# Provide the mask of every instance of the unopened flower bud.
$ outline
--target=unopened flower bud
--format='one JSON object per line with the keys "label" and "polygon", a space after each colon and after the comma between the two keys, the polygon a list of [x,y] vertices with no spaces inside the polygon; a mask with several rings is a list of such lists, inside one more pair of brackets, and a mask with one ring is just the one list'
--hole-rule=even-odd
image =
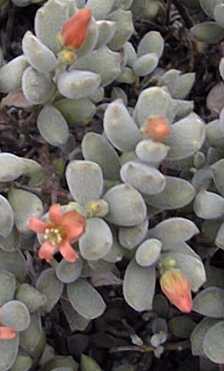
{"label": "unopened flower bud", "polygon": [[59,35],[59,41],[63,47],[73,49],[78,49],[82,46],[86,39],[87,38],[89,22],[90,22],[92,13],[90,9],[86,8],[76,11],[75,13],[72,17],[65,22]]}
{"label": "unopened flower bud", "polygon": [[159,116],[155,116],[147,119],[141,131],[145,137],[149,138],[155,141],[161,142],[165,141],[170,134],[171,130],[170,125],[168,121],[165,117]]}
{"label": "unopened flower bud", "polygon": [[172,304],[176,306],[179,310],[185,313],[191,313],[192,307],[191,284],[181,271],[177,269],[172,269],[164,272],[160,279],[160,285],[163,292]]}

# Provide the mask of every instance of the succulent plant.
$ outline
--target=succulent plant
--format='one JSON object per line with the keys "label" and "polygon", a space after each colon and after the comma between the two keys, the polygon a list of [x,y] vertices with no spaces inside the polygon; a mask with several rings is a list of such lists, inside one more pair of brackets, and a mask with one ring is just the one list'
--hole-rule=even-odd
{"label": "succulent plant", "polygon": [[[192,354],[223,365],[223,272],[210,264],[216,250],[224,248],[224,195],[223,180],[224,108],[218,117],[207,124],[194,110],[194,102],[187,99],[196,80],[195,73],[173,68],[166,69],[160,62],[166,43],[159,32],[152,30],[153,21],[163,18],[166,2],[155,0],[142,1],[138,0],[49,0],[38,8],[35,17],[34,33],[27,31],[22,40],[23,54],[6,63],[0,51],[0,92],[4,94],[20,94],[29,112],[33,112],[44,148],[48,152],[50,166],[5,151],[0,153],[0,371],[28,371],[36,367],[41,371],[91,371],[101,371],[100,366],[89,356],[82,354],[79,365],[72,357],[58,354],[49,344],[42,324],[52,311],[62,314],[68,322],[63,324],[69,333],[85,331],[91,321],[103,315],[106,310],[107,296],[101,286],[120,285],[125,302],[141,315],[146,324],[142,338],[131,331],[130,339],[140,352],[149,350],[158,359],[169,346],[169,338],[191,339]],[[224,38],[222,19],[224,0],[200,0],[201,6],[214,21],[198,24],[191,30],[199,40],[212,43]],[[132,37],[135,33],[134,22],[143,14],[149,28],[140,40]],[[93,119],[99,122],[99,129],[84,128],[76,143],[76,124],[91,124]],[[199,5],[199,0],[183,1],[192,13]],[[220,59],[220,75],[224,80],[224,59]],[[17,6],[28,6],[29,1],[13,0]],[[209,249],[204,249],[200,244],[204,237],[209,243]],[[204,317],[190,317],[191,310]],[[56,172],[48,179],[52,167]]]}
{"label": "succulent plant", "polygon": [[[122,74],[122,68],[125,68],[120,51],[133,32],[132,13],[123,5],[118,2],[112,1],[102,8],[99,1],[88,1],[85,9],[78,9],[74,0],[60,3],[56,0],[49,0],[37,12],[35,18],[35,35],[28,30],[25,34],[22,41],[23,54],[3,66],[0,71],[0,92],[8,93],[20,88],[30,105],[37,106],[39,110],[37,125],[43,138],[52,145],[60,147],[67,142],[69,135],[68,123],[87,122],[94,116],[96,109],[95,102],[104,99],[103,88],[110,84]],[[152,69],[151,65],[158,63],[151,60],[144,62],[144,66],[139,68]],[[82,39],[78,40],[81,34],[80,27],[82,27]],[[129,74],[134,75],[130,69]]]}
{"label": "succulent plant", "polygon": [[[17,276],[20,280],[19,272],[12,273],[2,269],[0,272],[1,279],[0,296],[1,309],[0,346],[1,359],[0,364],[2,371],[11,369],[16,370],[23,365],[23,369],[28,371],[40,356],[45,344],[45,335],[41,326],[40,311],[46,302],[47,298],[31,285],[27,283],[18,282]],[[17,253],[3,253],[3,259],[2,264],[4,264],[4,256],[7,261],[7,254],[11,255],[10,259],[16,264],[18,260]],[[23,268],[25,272],[25,261],[23,261]],[[5,268],[8,268],[6,263]]]}
{"label": "succulent plant", "polygon": [[199,23],[192,27],[191,31],[196,38],[200,41],[210,44],[219,43],[224,37],[224,2],[221,0],[199,0],[201,7],[206,14],[211,20],[206,21]]}
{"label": "succulent plant", "polygon": [[[195,189],[187,180],[165,175],[158,169],[161,163],[169,169],[170,164],[188,158],[192,158],[199,150],[205,141],[205,125],[197,115],[192,113],[180,120],[175,122],[178,104],[176,100],[172,98],[165,88],[153,87],[142,91],[135,106],[132,116],[121,100],[116,100],[107,106],[104,117],[104,135],[89,133],[84,137],[82,144],[83,157],[87,161],[95,161],[102,169],[104,177],[111,182],[124,182],[110,188],[104,197],[109,204],[109,214],[105,216],[105,219],[119,227],[118,236],[119,242],[123,249],[131,250],[133,258],[127,268],[124,279],[124,296],[128,303],[135,309],[139,311],[151,309],[155,287],[156,272],[155,267],[159,267],[167,258],[174,259],[174,267],[179,267],[191,281],[192,289],[196,292],[205,281],[205,273],[203,265],[198,255],[192,252],[191,248],[185,242],[198,232],[197,227],[187,219],[177,218],[168,219],[148,231],[148,219],[153,218],[153,209],[150,213],[150,208],[161,210],[179,209],[190,203],[195,195]],[[136,203],[134,212],[127,206],[128,214],[126,214],[126,199],[118,194],[124,187],[135,188],[143,197],[147,205],[147,220],[146,213],[141,213],[142,217],[132,222],[129,218],[137,217],[139,208]],[[182,232],[177,238],[178,229]],[[178,193],[172,191],[178,187]],[[76,179],[82,178],[77,173]],[[89,194],[92,190],[88,184]],[[179,250],[180,244],[184,248]],[[193,271],[188,271],[194,266]],[[192,272],[197,271],[196,276]],[[137,289],[140,284],[141,290]]]}
{"label": "succulent plant", "polygon": [[[21,88],[28,105],[38,108],[37,126],[43,138],[51,145],[61,147],[69,140],[69,125],[77,123],[89,123],[96,111],[96,105],[104,100],[104,88],[114,82],[133,84],[139,77],[149,75],[157,68],[164,46],[164,42],[159,32],[152,31],[146,34],[139,44],[137,53],[129,40],[134,31],[132,20],[132,13],[129,9],[131,2],[126,3],[113,1],[102,7],[100,1],[88,1],[85,8],[78,9],[74,2],[64,2],[60,3],[56,0],[48,0],[37,12],[35,18],[35,35],[28,30],[25,34],[22,41],[23,54],[2,66],[0,70],[0,92],[9,93]],[[79,40],[80,31],[79,26],[81,21],[83,25],[82,39]]]}

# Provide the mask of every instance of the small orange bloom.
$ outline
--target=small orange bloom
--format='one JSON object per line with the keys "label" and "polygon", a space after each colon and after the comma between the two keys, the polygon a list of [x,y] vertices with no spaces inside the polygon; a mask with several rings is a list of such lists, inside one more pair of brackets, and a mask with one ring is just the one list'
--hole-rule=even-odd
{"label": "small orange bloom", "polygon": [[80,237],[85,231],[85,227],[86,223],[85,219],[82,215],[75,211],[71,211],[62,213],[61,208],[59,204],[55,204],[50,207],[49,212],[49,220],[45,222],[35,217],[31,217],[28,223],[28,228],[35,232],[42,235],[44,241],[39,250],[38,254],[40,259],[44,259],[49,263],[52,259],[54,254],[58,251],[60,252],[65,260],[69,262],[75,262],[78,257],[78,255],[71,245],[71,243],[77,241]]}
{"label": "small orange bloom", "polygon": [[168,121],[166,118],[159,116],[155,116],[147,119],[142,130],[145,136],[150,138],[154,140],[155,141],[162,142],[170,135],[171,129]]}
{"label": "small orange bloom", "polygon": [[88,26],[90,22],[92,14],[91,10],[87,8],[86,8],[76,11],[76,12],[72,17],[65,22],[59,35],[60,42],[61,42],[64,47],[74,49],[79,49],[85,41],[87,37],[88,30]]}
{"label": "small orange bloom", "polygon": [[176,269],[172,269],[164,272],[160,279],[160,285],[163,292],[167,297],[172,304],[176,306],[179,310],[185,313],[191,312],[192,308],[192,304],[191,287],[190,283],[180,270]]}
{"label": "small orange bloom", "polygon": [[5,326],[0,326],[0,340],[10,340],[15,338],[16,336],[16,332],[13,328]]}

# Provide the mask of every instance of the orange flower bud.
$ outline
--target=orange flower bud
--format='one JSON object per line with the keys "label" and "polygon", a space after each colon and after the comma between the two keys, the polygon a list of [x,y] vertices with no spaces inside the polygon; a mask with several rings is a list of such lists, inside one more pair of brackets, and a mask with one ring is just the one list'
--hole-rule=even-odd
{"label": "orange flower bud", "polygon": [[191,313],[192,307],[191,284],[181,271],[177,269],[172,269],[164,272],[160,279],[160,285],[163,292],[167,297],[172,304],[176,306],[179,310],[185,313]]}
{"label": "orange flower bud", "polygon": [[64,47],[74,49],[79,49],[85,41],[87,37],[88,30],[88,26],[91,19],[91,14],[92,16],[91,10],[87,8],[86,8],[76,11],[76,12],[69,20],[65,22],[59,35],[59,40]]}
{"label": "orange flower bud", "polygon": [[13,328],[5,326],[1,326],[0,324],[0,340],[10,340],[15,338],[16,336],[16,332]]}
{"label": "orange flower bud", "polygon": [[155,116],[147,119],[142,130],[145,136],[150,138],[155,141],[162,142],[170,135],[171,129],[168,121],[166,118],[159,116]]}

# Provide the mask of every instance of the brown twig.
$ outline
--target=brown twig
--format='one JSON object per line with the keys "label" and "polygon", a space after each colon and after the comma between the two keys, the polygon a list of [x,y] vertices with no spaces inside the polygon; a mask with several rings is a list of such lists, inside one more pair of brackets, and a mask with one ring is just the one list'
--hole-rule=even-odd
{"label": "brown twig", "polygon": [[[125,346],[115,347],[111,348],[110,353],[132,351],[134,351],[143,353],[152,352],[156,349],[154,347],[146,345],[140,346],[133,346],[129,345],[131,346]],[[167,343],[165,346],[165,350],[172,351],[182,351],[185,349],[191,348],[190,347],[190,342],[186,340],[187,341],[182,341],[175,343]],[[220,369],[220,371],[224,371],[224,369]]]}

